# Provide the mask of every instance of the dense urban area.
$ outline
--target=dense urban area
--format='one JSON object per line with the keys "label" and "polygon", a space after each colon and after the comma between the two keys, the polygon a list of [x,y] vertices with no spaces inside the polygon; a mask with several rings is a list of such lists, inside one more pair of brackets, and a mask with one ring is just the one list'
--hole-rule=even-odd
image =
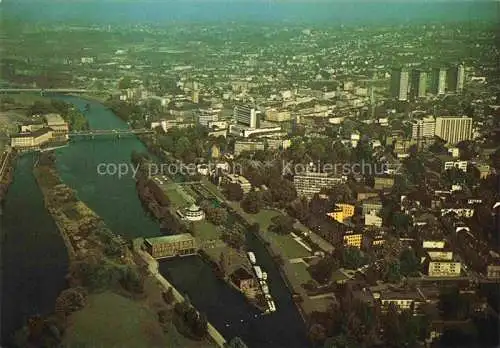
{"label": "dense urban area", "polygon": [[[129,332],[144,335],[143,346],[194,347],[495,347],[499,346],[500,222],[500,45],[496,23],[480,22],[413,23],[392,25],[315,25],[231,23],[153,25],[19,23],[7,19],[2,25],[0,144],[0,197],[7,206],[9,190],[17,175],[16,162],[35,153],[33,174],[69,254],[68,285],[57,298],[53,313],[31,313],[10,343],[17,347],[98,346],[138,347],[135,340],[110,331],[128,316],[137,316]],[[200,257],[213,273],[271,323],[283,309],[274,284],[284,283],[293,313],[297,312],[307,342],[258,344],[241,335],[226,336],[224,324],[203,310],[161,268],[172,259],[188,260]],[[112,229],[58,173],[59,154],[85,142],[109,142],[111,148],[130,138],[138,138],[145,150],[131,152],[126,163],[110,162],[97,165],[93,179],[134,180],[136,194],[149,218],[159,223],[161,231],[145,231],[135,238],[122,237],[122,231]],[[87,118],[99,104],[121,119],[126,127],[105,129],[94,128]],[[263,247],[279,272],[271,275],[270,266],[255,254],[248,238]],[[87,102],[83,109],[57,97],[69,94]]]}

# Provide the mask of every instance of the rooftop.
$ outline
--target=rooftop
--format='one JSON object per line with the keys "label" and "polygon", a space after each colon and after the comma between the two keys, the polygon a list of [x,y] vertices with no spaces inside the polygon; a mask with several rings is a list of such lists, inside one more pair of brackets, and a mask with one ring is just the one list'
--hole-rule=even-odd
{"label": "rooftop", "polygon": [[64,119],[61,116],[61,115],[53,113],[51,113],[44,115],[44,116],[49,126],[52,125],[57,124],[61,124],[65,123]]}
{"label": "rooftop", "polygon": [[169,243],[194,240],[194,237],[189,233],[183,233],[185,234],[181,234],[166,236],[156,237],[150,238],[146,238],[144,241],[150,245],[168,243]]}

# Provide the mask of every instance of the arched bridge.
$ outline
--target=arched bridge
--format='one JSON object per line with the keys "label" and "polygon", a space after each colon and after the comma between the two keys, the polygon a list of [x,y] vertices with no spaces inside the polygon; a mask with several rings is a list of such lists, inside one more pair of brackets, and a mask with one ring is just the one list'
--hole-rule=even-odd
{"label": "arched bridge", "polygon": [[126,135],[130,135],[147,134],[154,133],[154,130],[143,128],[141,129],[124,129],[98,130],[72,131],[68,133],[69,137],[83,136],[87,136],[91,137],[98,136],[114,135],[117,136]]}

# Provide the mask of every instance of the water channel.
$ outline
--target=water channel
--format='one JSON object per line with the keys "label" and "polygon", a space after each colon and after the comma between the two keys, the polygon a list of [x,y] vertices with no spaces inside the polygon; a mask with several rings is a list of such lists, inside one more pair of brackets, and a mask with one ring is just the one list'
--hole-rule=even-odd
{"label": "water channel", "polygon": [[[49,313],[53,308],[55,299],[65,285],[64,277],[67,267],[67,258],[63,243],[52,220],[44,208],[41,194],[36,185],[32,172],[34,155],[25,155],[17,161],[14,181],[6,198],[2,223],[2,263],[3,267],[2,290],[2,337],[6,337],[32,313]],[[214,276],[209,266],[197,257],[162,261],[160,271],[182,292],[188,294],[193,304],[206,313],[210,322],[226,337],[240,336],[251,347],[307,347],[305,329],[289,292],[281,278],[275,265],[259,241],[249,234],[247,239],[251,249],[255,251],[260,265],[268,272],[270,290],[275,300],[278,311],[270,315],[263,316],[245,301],[242,295]],[[131,151],[145,151],[143,144],[136,137],[111,138],[104,137],[99,139],[73,141],[69,147],[56,150],[57,166],[64,182],[77,191],[79,198],[104,219],[111,229],[127,238],[160,235],[159,225],[145,213],[137,196],[134,181],[131,174],[121,177],[97,174],[98,164],[129,164]],[[128,125],[99,103],[90,102],[91,109],[86,114],[92,129],[126,129]],[[73,104],[83,111],[88,101],[70,96],[57,97]]]}

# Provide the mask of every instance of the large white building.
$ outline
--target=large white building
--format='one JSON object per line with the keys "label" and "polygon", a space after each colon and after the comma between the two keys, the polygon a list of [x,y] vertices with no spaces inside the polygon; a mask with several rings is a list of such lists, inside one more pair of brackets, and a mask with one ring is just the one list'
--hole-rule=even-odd
{"label": "large white building", "polygon": [[459,65],[453,67],[448,70],[448,75],[447,80],[448,78],[447,88],[449,92],[454,93],[458,93],[462,92],[464,84],[465,74],[465,70],[463,65],[459,64]]}
{"label": "large white building", "polygon": [[414,120],[412,124],[412,138],[414,139],[429,138],[433,138],[435,134],[436,121],[435,121],[434,117],[430,116],[424,118],[420,120]]}
{"label": "large white building", "polygon": [[401,101],[404,101],[408,99],[409,83],[410,78],[408,70],[403,68],[401,69],[393,69],[391,76],[391,95]]}
{"label": "large white building", "polygon": [[205,108],[203,109],[199,109],[198,114],[198,123],[203,126],[208,126],[211,122],[215,122],[218,121],[219,117],[220,110],[218,109],[209,108]]}
{"label": "large white building", "polygon": [[446,86],[447,72],[445,68],[435,68],[432,72],[431,89],[432,93],[439,95],[441,95],[445,94],[446,88]]}
{"label": "large white building", "polygon": [[324,188],[328,188],[340,184],[344,182],[344,178],[335,176],[332,176],[327,173],[315,172],[309,172],[305,173],[294,175],[294,185],[296,189],[298,196],[303,196],[307,198],[312,198],[315,194],[320,192]]}
{"label": "large white building", "polygon": [[257,110],[253,107],[249,106],[244,106],[240,105],[234,107],[233,111],[233,115],[235,120],[238,124],[242,124],[247,126],[251,128],[258,128],[258,114]]}
{"label": "large white building", "polygon": [[472,140],[473,131],[472,118],[468,117],[447,117],[437,117],[436,120],[435,135],[445,140],[450,144],[455,144],[461,141],[466,140]]}

